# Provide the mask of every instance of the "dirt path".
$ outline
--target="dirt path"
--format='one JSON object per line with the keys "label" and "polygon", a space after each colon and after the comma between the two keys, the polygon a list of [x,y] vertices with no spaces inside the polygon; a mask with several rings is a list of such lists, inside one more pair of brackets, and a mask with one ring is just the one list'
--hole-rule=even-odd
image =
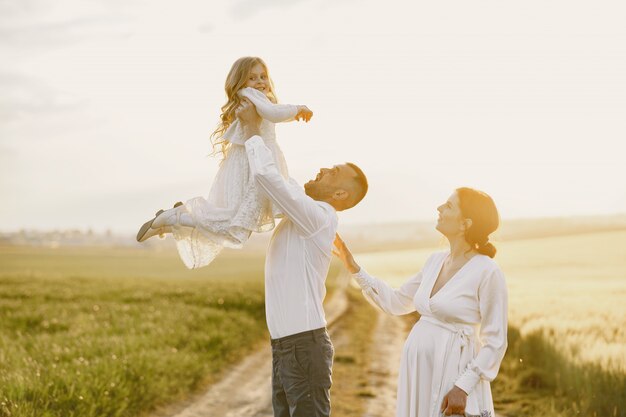
{"label": "dirt path", "polygon": [[[151,414],[155,417],[273,417],[271,402],[271,353],[270,346],[268,342],[261,345],[260,349],[233,367],[222,380],[209,387],[205,393],[191,398],[184,403],[175,405]],[[348,301],[344,289],[335,291],[325,306],[329,331],[332,336],[334,324],[345,311],[348,305]]]}
{"label": "dirt path", "polygon": [[376,395],[367,399],[364,417],[395,416],[395,406],[398,372],[403,345],[406,338],[405,322],[399,317],[389,315],[377,309],[377,315],[370,361],[371,365],[369,370],[371,391]]}
{"label": "dirt path", "polygon": [[[273,417],[271,402],[271,352],[269,344],[265,341],[256,352],[249,356],[226,372],[224,379],[209,387],[205,393],[194,396],[185,402],[173,405],[151,414],[152,417]],[[395,405],[398,371],[403,344],[407,334],[405,322],[399,317],[389,315],[376,309],[371,310],[376,312],[374,336],[369,369],[369,386],[374,394],[371,398],[362,398],[366,403],[364,417],[391,417],[395,415]],[[338,320],[348,307],[348,300],[344,290],[340,289],[336,291],[325,305],[329,331],[336,347],[342,342],[341,324]]]}

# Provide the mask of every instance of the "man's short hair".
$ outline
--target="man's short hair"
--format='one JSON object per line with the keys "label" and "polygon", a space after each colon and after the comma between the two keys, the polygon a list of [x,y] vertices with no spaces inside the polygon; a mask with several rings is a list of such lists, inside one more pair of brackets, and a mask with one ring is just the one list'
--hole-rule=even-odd
{"label": "man's short hair", "polygon": [[368,183],[367,178],[363,172],[358,166],[351,162],[347,162],[346,165],[350,166],[356,174],[353,178],[353,181],[358,185],[359,193],[354,196],[352,207],[356,206],[365,196],[368,190]]}

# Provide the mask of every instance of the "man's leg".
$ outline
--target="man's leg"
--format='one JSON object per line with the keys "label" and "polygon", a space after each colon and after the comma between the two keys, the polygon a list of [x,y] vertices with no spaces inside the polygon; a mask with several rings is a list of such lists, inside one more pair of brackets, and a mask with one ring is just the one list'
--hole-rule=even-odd
{"label": "man's leg", "polygon": [[290,417],[328,417],[330,413],[330,389],[332,382],[332,367],[334,350],[328,334],[324,331],[310,334],[306,337],[294,340],[291,349],[291,355],[285,360],[281,375],[283,384],[290,410]]}
{"label": "man's leg", "polygon": [[274,412],[274,417],[290,417],[289,410],[289,406],[280,376],[280,366],[282,359],[279,346],[272,346],[272,404]]}
{"label": "man's leg", "polygon": [[315,342],[315,347],[312,360],[312,390],[311,394],[314,410],[314,416],[325,417],[329,417],[331,412],[330,391],[332,383],[332,369],[334,353],[334,348],[327,332],[325,330],[322,334],[316,335]]}

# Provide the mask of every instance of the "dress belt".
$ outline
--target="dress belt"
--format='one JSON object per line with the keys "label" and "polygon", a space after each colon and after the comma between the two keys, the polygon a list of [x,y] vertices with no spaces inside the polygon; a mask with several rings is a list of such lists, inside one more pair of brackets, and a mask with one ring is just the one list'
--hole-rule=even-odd
{"label": "dress belt", "polygon": [[441,403],[446,392],[442,392],[443,384],[446,370],[449,362],[449,358],[455,342],[459,342],[460,354],[457,376],[457,378],[473,358],[474,354],[474,345],[470,339],[474,334],[474,328],[467,325],[461,325],[440,320],[433,316],[421,316],[419,321],[427,322],[449,331],[453,333],[453,337],[449,338],[445,348],[445,352],[443,366],[440,377],[439,390],[436,401],[434,401],[431,411],[431,416],[437,416]]}
{"label": "dress belt", "polygon": [[474,328],[468,325],[461,325],[453,323],[443,321],[433,316],[421,316],[420,321],[424,321],[436,325],[449,331],[455,334],[461,341],[461,346],[467,346],[469,343],[469,339],[473,336],[474,332]]}

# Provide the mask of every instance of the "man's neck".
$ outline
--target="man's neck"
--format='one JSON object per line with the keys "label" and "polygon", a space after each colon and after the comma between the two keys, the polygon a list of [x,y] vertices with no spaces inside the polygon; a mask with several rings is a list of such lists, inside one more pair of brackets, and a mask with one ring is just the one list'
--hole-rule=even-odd
{"label": "man's neck", "polygon": [[316,201],[321,201],[326,203],[332,207],[337,211],[341,211],[335,206],[334,201],[334,200],[330,199],[332,200],[318,200]]}
{"label": "man's neck", "polygon": [[307,194],[309,197],[316,201],[322,202],[326,203],[332,207],[337,211],[342,211],[334,205],[335,201],[331,198],[327,199],[319,199],[312,196],[307,193],[306,193],[306,189],[305,191],[305,194]]}

